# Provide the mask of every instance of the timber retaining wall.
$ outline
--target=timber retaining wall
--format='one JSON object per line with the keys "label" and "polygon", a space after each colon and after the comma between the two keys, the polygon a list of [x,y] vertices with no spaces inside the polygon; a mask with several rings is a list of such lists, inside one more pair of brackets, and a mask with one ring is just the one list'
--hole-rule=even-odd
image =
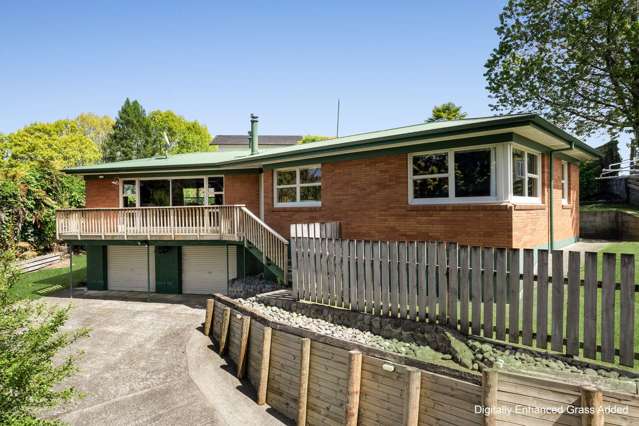
{"label": "timber retaining wall", "polygon": [[565,383],[530,377],[499,370],[489,370],[480,375],[420,361],[269,320],[258,313],[222,295],[216,295],[208,303],[204,329],[211,335],[219,353],[227,356],[236,368],[238,377],[246,379],[257,390],[257,404],[268,403],[272,408],[301,424],[322,425],[411,425],[580,424],[581,420],[611,424],[639,424],[639,399],[637,395],[602,391],[575,383]]}

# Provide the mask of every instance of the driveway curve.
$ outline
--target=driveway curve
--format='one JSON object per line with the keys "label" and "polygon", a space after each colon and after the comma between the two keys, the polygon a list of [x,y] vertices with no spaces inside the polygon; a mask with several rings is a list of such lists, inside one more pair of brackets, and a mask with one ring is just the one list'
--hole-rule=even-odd
{"label": "driveway curve", "polygon": [[[154,295],[150,301],[131,300],[124,294],[101,294],[88,296],[91,292],[76,292],[72,301],[63,295],[46,298],[47,303],[62,305],[72,304],[71,316],[66,328],[88,327],[91,335],[74,345],[73,350],[85,352],[78,364],[80,370],[66,382],[76,388],[85,396],[50,412],[51,416],[73,425],[243,425],[250,424],[271,425],[283,424],[284,419],[267,407],[256,406],[250,388],[233,377],[225,361],[211,350],[210,340],[201,333],[205,299],[196,297],[170,298]],[[135,299],[140,299],[140,295],[130,295]],[[98,300],[91,297],[104,296]]]}

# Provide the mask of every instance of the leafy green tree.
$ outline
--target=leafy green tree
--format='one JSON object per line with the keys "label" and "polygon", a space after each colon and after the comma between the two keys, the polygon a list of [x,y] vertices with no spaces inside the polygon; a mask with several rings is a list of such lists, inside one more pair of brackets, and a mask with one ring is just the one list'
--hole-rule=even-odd
{"label": "leafy green tree", "polygon": [[606,129],[612,138],[623,132],[632,134],[631,157],[635,158],[639,133],[639,14],[636,0],[579,0],[575,1],[509,0],[500,15],[500,24],[496,29],[500,43],[487,60],[485,78],[495,103],[491,106],[494,110],[511,112],[522,111],[535,111],[583,136],[589,136],[602,129]]}
{"label": "leafy green tree", "polygon": [[302,144],[311,143],[321,141],[333,139],[332,137],[317,135],[306,135],[302,137],[302,139],[297,143]]}
{"label": "leafy green tree", "polygon": [[153,138],[150,124],[144,109],[137,100],[131,101],[127,98],[124,103],[119,112],[114,125],[113,131],[102,145],[103,159],[108,162],[150,157],[161,153],[161,146],[156,145],[157,141]]}
{"label": "leafy green tree", "polygon": [[4,156],[1,160],[7,159],[18,162],[46,162],[51,164],[53,168],[57,169],[88,164],[98,161],[100,157],[100,152],[93,142],[86,136],[74,120],[57,120],[52,123],[34,123],[6,136],[0,142],[3,146]]}
{"label": "leafy green tree", "polygon": [[619,152],[618,141],[613,140],[596,148],[602,155],[602,158],[595,159],[590,161],[580,163],[580,185],[579,189],[581,201],[595,201],[607,192],[607,186],[610,181],[597,179],[601,174],[603,168],[607,168],[612,164],[621,162],[621,156]]}
{"label": "leafy green tree", "polygon": [[432,110],[432,116],[425,121],[428,122],[432,122],[453,120],[457,120],[465,118],[468,115],[464,112],[462,112],[462,107],[457,105],[452,102],[448,102],[443,104],[434,106]]}
{"label": "leafy green tree", "polygon": [[0,425],[57,425],[62,423],[57,421],[38,418],[38,413],[43,409],[54,407],[79,395],[73,387],[60,385],[62,381],[70,376],[77,370],[76,363],[79,354],[73,351],[61,355],[61,351],[88,334],[87,330],[64,331],[63,327],[69,316],[69,307],[63,308],[52,307],[40,302],[11,300],[9,289],[18,283],[18,274],[12,266],[14,259],[10,250],[0,254]]}
{"label": "leafy green tree", "polygon": [[161,111],[157,110],[149,113],[148,117],[154,141],[152,145],[165,148],[166,144],[165,134],[170,143],[167,153],[172,154],[177,154],[193,152],[202,152],[211,151],[210,142],[212,138],[206,126],[201,124],[197,120],[190,121],[172,111]]}
{"label": "leafy green tree", "polygon": [[82,113],[75,118],[74,120],[78,125],[83,134],[91,140],[100,149],[113,131],[113,129],[115,122],[113,118],[107,115],[101,116],[91,113]]}

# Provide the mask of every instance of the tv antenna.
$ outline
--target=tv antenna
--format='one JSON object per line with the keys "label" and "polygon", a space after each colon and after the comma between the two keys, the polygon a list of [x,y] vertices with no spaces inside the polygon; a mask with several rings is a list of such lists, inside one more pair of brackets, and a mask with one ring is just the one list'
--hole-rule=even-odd
{"label": "tv antenna", "polygon": [[340,116],[340,100],[338,97],[337,102],[337,117],[336,134],[336,138],[339,138],[339,134]]}

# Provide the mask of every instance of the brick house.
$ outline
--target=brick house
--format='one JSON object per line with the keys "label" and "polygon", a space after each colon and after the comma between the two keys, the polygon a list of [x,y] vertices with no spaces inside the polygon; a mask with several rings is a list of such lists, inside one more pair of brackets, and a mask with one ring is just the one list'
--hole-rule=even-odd
{"label": "brick house", "polygon": [[83,175],[86,181],[86,209],[58,211],[58,238],[88,248],[88,287],[168,292],[205,293],[224,290],[230,278],[264,268],[278,277],[287,267],[287,241],[290,223],[338,221],[344,238],[383,240],[444,240],[467,244],[499,247],[558,248],[577,241],[579,229],[579,162],[597,157],[595,150],[537,115],[524,114],[428,123],[349,136],[321,142],[260,151],[256,117],[252,117],[251,142],[246,150],[188,154],[133,160],[67,169],[68,173]]}

